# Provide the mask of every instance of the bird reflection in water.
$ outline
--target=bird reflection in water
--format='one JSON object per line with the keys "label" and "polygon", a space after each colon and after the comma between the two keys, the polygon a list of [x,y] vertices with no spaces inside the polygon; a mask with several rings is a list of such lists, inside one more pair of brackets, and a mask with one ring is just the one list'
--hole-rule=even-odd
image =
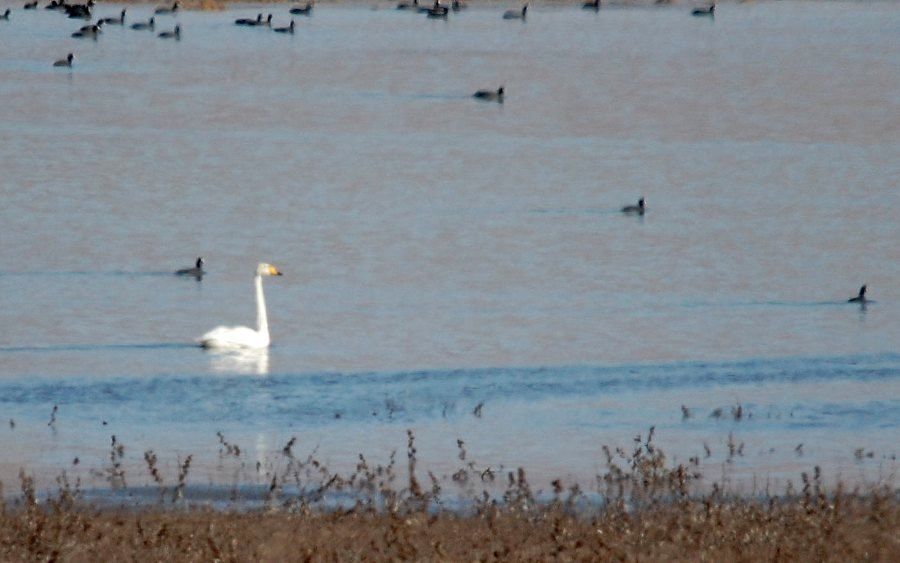
{"label": "bird reflection in water", "polygon": [[211,367],[214,372],[226,374],[254,375],[263,376],[269,374],[269,354],[268,349],[245,349],[222,351],[213,351],[209,352]]}

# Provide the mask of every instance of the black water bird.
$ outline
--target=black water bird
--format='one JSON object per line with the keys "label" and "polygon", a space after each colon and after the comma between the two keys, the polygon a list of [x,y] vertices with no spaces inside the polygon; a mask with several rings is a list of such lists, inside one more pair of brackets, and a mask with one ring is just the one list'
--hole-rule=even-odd
{"label": "black water bird", "polygon": [[868,299],[866,297],[867,285],[863,284],[860,288],[857,296],[849,299],[848,300],[849,303],[858,303],[863,304],[867,303]]}
{"label": "black water bird", "polygon": [[426,14],[428,18],[448,18],[449,9],[448,7],[440,5],[439,0],[435,0],[432,9],[427,10]]}
{"label": "black water bird", "polygon": [[58,3],[56,0],[52,0],[49,4],[45,6],[45,10],[63,10],[65,6],[65,0],[60,0]]}
{"label": "black water bird", "polygon": [[61,7],[66,13],[70,19],[90,19],[92,16],[92,9],[94,5],[94,0],[88,0],[87,4],[76,4],[72,5],[64,4],[60,4]]}
{"label": "black water bird", "polygon": [[126,9],[122,9],[119,18],[113,17],[109,17],[103,18],[97,22],[103,24],[118,25],[124,25],[126,12]]}
{"label": "black water bird", "polygon": [[246,18],[240,18],[235,20],[235,25],[242,26],[248,26],[259,25],[262,21],[262,13],[259,13],[256,19]]}
{"label": "black water bird", "polygon": [[473,94],[473,98],[486,101],[494,101],[502,103],[504,99],[504,87],[502,86],[495,91],[491,90],[478,90]]}
{"label": "black water bird", "polygon": [[468,7],[466,3],[462,0],[452,0],[451,4],[451,8],[454,12],[458,12]]}
{"label": "black water bird", "polygon": [[176,25],[173,31],[162,32],[158,34],[158,38],[180,40],[180,25]]}
{"label": "black water bird", "polygon": [[206,273],[203,269],[204,261],[202,257],[198,257],[196,261],[195,266],[191,268],[180,269],[175,272],[176,275],[185,276],[201,277]]}
{"label": "black water bird", "polygon": [[11,12],[11,10],[7,8],[5,12],[1,15],[0,16],[0,20],[7,21],[9,21],[9,17]]}
{"label": "black water bird", "polygon": [[715,2],[706,8],[695,8],[691,13],[692,16],[707,16],[714,17]]}
{"label": "black water bird", "polygon": [[78,31],[83,32],[87,32],[92,31],[94,27],[100,27],[104,24],[103,23],[102,21],[98,21],[97,24],[89,24],[81,27]]}
{"label": "black water bird", "polygon": [[95,41],[100,33],[100,25],[92,25],[87,27],[87,29],[80,30],[73,33],[70,37],[77,38],[93,38]]}
{"label": "black water bird", "polygon": [[583,3],[582,6],[583,9],[590,10],[598,11],[601,5],[600,0],[591,0]]}
{"label": "black water bird", "polygon": [[414,0],[411,2],[406,1],[408,0],[403,0],[397,4],[396,7],[397,10],[409,10],[418,8],[418,0]]}
{"label": "black water bird", "polygon": [[23,7],[24,10],[32,10],[37,8],[38,0],[33,0],[35,1],[25,3]]}
{"label": "black water bird", "polygon": [[528,4],[525,4],[520,11],[516,10],[508,10],[503,14],[502,18],[508,20],[514,20],[519,19],[524,21],[526,18]]}
{"label": "black water bird", "polygon": [[79,19],[90,20],[92,16],[91,12],[89,8],[85,8],[80,5],[74,7],[68,6],[64,8],[67,14],[70,19]]}
{"label": "black water bird", "polygon": [[58,60],[53,63],[53,67],[66,67],[71,68],[74,57],[73,53],[69,53],[65,59]]}
{"label": "black water bird", "polygon": [[289,25],[284,27],[279,27],[273,28],[273,31],[280,33],[290,34],[294,34],[294,30],[295,26],[294,20],[292,18]]}
{"label": "black water bird", "polygon": [[154,30],[155,26],[155,17],[151,17],[147,22],[141,22],[135,23],[130,26],[132,30]]}
{"label": "black water bird", "polygon": [[313,3],[308,1],[305,7],[295,7],[290,9],[289,12],[290,14],[299,15],[310,16],[312,15]]}
{"label": "black water bird", "polygon": [[163,15],[167,15],[174,14],[179,10],[179,4],[176,0],[170,8],[162,7],[158,7],[154,10],[154,14]]}
{"label": "black water bird", "polygon": [[634,214],[643,215],[645,212],[645,200],[642,196],[638,201],[637,205],[628,205],[621,208],[621,212],[628,214]]}

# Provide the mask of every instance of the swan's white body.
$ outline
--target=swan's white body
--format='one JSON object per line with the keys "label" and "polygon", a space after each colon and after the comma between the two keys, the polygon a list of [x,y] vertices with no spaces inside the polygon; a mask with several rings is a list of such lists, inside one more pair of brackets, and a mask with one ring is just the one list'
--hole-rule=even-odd
{"label": "swan's white body", "polygon": [[262,276],[282,275],[275,267],[265,263],[259,263],[254,281],[257,307],[257,330],[245,326],[229,327],[223,326],[217,327],[203,335],[200,339],[201,346],[205,348],[224,349],[264,349],[270,345],[270,338],[267,319],[267,314],[262,285]]}

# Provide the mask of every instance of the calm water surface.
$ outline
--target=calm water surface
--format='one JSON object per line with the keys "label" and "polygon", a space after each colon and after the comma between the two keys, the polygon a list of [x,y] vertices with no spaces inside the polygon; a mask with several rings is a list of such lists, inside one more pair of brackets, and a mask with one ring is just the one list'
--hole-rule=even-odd
{"label": "calm water surface", "polygon": [[[817,463],[847,478],[875,478],[894,467],[900,416],[900,10],[894,3],[761,3],[722,6],[715,20],[692,18],[682,8],[582,10],[535,7],[526,23],[501,21],[498,9],[473,8],[444,22],[389,10],[321,5],[311,19],[299,17],[294,37],[232,26],[233,19],[273,11],[277,26],[289,22],[285,5],[158,17],[158,32],[182,24],[181,42],[158,40],[153,33],[109,28],[96,43],[67,37],[82,24],[54,12],[18,10],[0,28],[0,323],[0,417],[17,422],[0,430],[0,479],[11,479],[22,465],[51,476],[80,454],[83,468],[101,465],[111,433],[127,445],[129,460],[139,465],[143,449],[155,448],[173,469],[178,457],[194,452],[203,478],[215,481],[216,430],[243,445],[251,459],[266,459],[292,435],[335,465],[351,465],[358,451],[382,457],[405,444],[405,429],[417,430],[420,455],[432,466],[452,471],[458,436],[481,461],[587,480],[601,465],[601,444],[623,445],[655,424],[659,441],[680,461],[711,446],[710,465],[721,464],[729,431],[747,444],[745,457],[730,465],[751,475],[784,477]],[[260,260],[273,262],[287,275],[265,281],[273,345],[266,353],[240,356],[206,353],[192,343],[217,324],[251,324],[255,317],[251,275]],[[472,91],[503,85],[509,95],[503,105],[471,100]],[[200,282],[171,275],[203,255],[209,274]],[[865,282],[875,302],[864,309],[844,302]],[[618,208],[646,196],[645,217],[623,217]],[[49,66],[71,50],[77,58],[72,72]],[[130,21],[146,20],[153,6],[128,6]],[[738,422],[727,416],[737,402],[754,414]],[[875,452],[860,463],[852,454],[858,446]],[[107,4],[97,15],[116,15],[120,7]],[[60,405],[55,426],[47,427],[53,405]]]}

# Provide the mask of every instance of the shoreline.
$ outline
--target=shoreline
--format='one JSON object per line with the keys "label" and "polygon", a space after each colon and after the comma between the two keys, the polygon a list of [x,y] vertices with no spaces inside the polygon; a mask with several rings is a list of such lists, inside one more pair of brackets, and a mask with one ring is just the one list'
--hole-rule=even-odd
{"label": "shoreline", "polygon": [[[524,468],[494,473],[471,461],[460,443],[459,469],[448,483],[420,466],[411,431],[405,456],[392,453],[387,464],[374,463],[360,455],[354,472],[334,473],[312,456],[294,457],[294,438],[283,447],[280,461],[254,470],[266,474],[251,487],[206,487],[204,501],[193,494],[204,487],[191,484],[192,456],[180,459],[176,478],[169,467],[163,472],[155,452],[145,451],[146,472],[153,484],[128,488],[123,446],[113,439],[108,465],[90,471],[109,483],[108,493],[81,489],[81,480],[60,472],[55,492],[39,492],[32,477],[22,470],[18,486],[0,483],[0,560],[125,560],[129,559],[258,561],[429,560],[749,560],[894,561],[900,558],[900,491],[894,482],[895,468],[879,482],[855,486],[829,485],[818,466],[802,473],[782,490],[761,490],[750,496],[735,494],[726,479],[703,490],[701,469],[694,460],[677,464],[652,442],[652,433],[630,451],[605,449],[605,469],[596,475],[596,483],[583,489],[577,483],[554,480],[547,489],[534,488]],[[220,436],[220,463],[245,465],[242,449]]]}
{"label": "shoreline", "polygon": [[315,504],[315,496],[284,501],[272,497],[278,486],[273,479],[265,504],[251,510],[217,509],[189,504],[178,487],[165,491],[171,495],[154,507],[102,506],[83,501],[76,487],[62,475],[58,493],[41,503],[26,476],[22,480],[20,497],[8,503],[0,496],[0,558],[7,560],[69,559],[252,560],[256,561],[315,560],[641,560],[747,560],[896,561],[900,555],[900,542],[895,534],[900,525],[900,498],[895,488],[886,485],[863,490],[825,489],[817,472],[805,474],[794,491],[751,499],[735,498],[717,490],[702,496],[689,495],[684,473],[661,471],[651,456],[636,460],[635,470],[610,477],[606,484],[615,492],[602,505],[579,505],[580,489],[557,482],[549,498],[537,499],[522,470],[512,475],[501,499],[474,498],[469,509],[461,512],[440,503],[440,489],[414,480],[394,485],[389,476],[367,466],[356,486],[362,496],[356,502],[330,507]]}

